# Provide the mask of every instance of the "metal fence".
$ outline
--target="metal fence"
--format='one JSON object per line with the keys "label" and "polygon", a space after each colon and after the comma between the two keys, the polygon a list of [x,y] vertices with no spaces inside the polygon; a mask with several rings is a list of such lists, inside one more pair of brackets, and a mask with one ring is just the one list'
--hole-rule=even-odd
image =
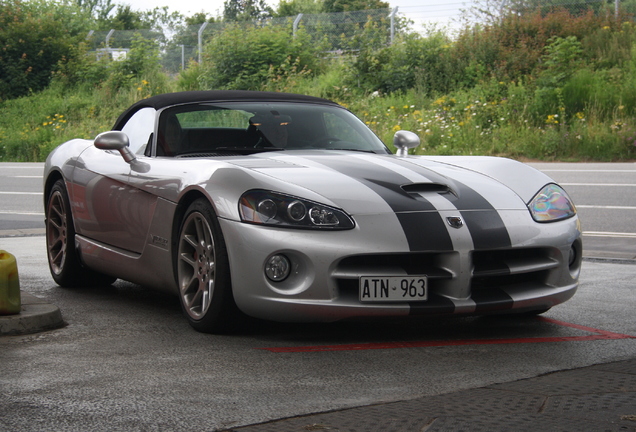
{"label": "metal fence", "polygon": [[[375,33],[374,43],[379,46],[391,44],[400,32],[420,31],[423,24],[430,23],[441,25],[450,31],[471,23],[493,21],[506,14],[546,13],[555,9],[566,9],[575,15],[589,12],[619,16],[636,16],[636,0],[473,0],[460,3],[443,3],[444,9],[441,15],[431,5],[427,6],[368,10],[337,13],[308,14],[279,18],[272,18],[245,24],[255,26],[274,26],[286,28],[292,37],[299,31],[305,32],[314,40],[328,41],[328,51],[351,51],[359,48],[354,44],[362,42],[352,36],[360,33],[365,25],[372,23],[381,31]],[[107,55],[114,60],[125,57],[135,37],[158,41],[161,51],[162,64],[167,71],[174,72],[186,67],[190,61],[201,61],[201,55],[205,42],[224,30],[229,24],[223,21],[199,25],[165,29],[91,31],[86,39],[98,56]]]}
{"label": "metal fence", "polygon": [[[124,58],[131,46],[134,38],[139,37],[157,41],[161,49],[164,67],[173,72],[186,66],[192,59],[200,62],[204,43],[215,35],[221,32],[229,25],[236,25],[236,23],[218,22],[211,23],[207,22],[200,25],[168,29],[116,30],[90,32],[87,39],[91,48],[100,56],[108,55],[112,59]],[[382,35],[376,42],[380,45],[390,44],[399,29],[404,27],[404,23],[397,14],[397,8],[391,9],[379,9],[337,13],[305,14],[290,17],[272,18],[250,23],[241,23],[241,25],[262,27],[271,26],[286,28],[293,37],[300,31],[307,33],[314,40],[326,41],[329,51],[357,49],[351,38],[356,32],[360,32],[365,24],[372,22],[380,27]]]}

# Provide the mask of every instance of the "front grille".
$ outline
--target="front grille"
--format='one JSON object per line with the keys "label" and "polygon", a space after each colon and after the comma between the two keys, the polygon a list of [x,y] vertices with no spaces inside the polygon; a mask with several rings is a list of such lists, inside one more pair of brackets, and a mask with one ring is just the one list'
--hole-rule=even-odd
{"label": "front grille", "polygon": [[487,251],[473,251],[473,263],[474,267],[471,286],[473,291],[498,288],[525,283],[544,283],[550,270],[559,267],[559,261],[553,257],[550,248],[532,248],[528,249],[518,249]]}
{"label": "front grille", "polygon": [[358,282],[360,276],[372,276],[411,275],[428,275],[429,290],[435,292],[435,287],[440,281],[452,279],[453,275],[440,265],[444,257],[457,254],[456,252],[442,253],[415,253],[359,255],[347,257],[340,261],[332,275],[336,280],[340,297],[358,299]]}
{"label": "front grille", "polygon": [[[466,260],[459,260],[459,252],[445,252],[359,255],[347,257],[340,261],[332,275],[336,281],[340,298],[358,299],[359,276],[428,275],[430,294],[439,294],[452,297],[453,285],[457,285],[457,293],[470,292],[475,295],[481,297],[508,287],[526,285],[530,287],[544,286],[550,272],[559,266],[559,261],[554,257],[551,248],[517,248],[504,250],[473,251]],[[462,281],[453,275],[457,275],[470,271],[471,277]],[[451,264],[462,262],[466,269],[453,268]],[[467,291],[465,286],[458,285],[470,283],[470,290]],[[457,297],[464,297],[460,293]]]}

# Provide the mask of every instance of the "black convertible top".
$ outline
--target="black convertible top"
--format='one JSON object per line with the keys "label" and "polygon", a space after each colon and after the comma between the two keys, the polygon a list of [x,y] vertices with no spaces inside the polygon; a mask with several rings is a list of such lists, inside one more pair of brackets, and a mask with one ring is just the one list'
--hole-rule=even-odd
{"label": "black convertible top", "polygon": [[337,105],[336,103],[325,99],[310,96],[286,93],[234,90],[213,90],[211,91],[188,91],[162,94],[138,101],[121,114],[114,125],[113,130],[120,130],[132,115],[139,110],[143,108],[148,107],[159,109],[170,106],[187,103],[208,102],[249,101],[273,101],[280,102],[284,101],[297,102],[308,102],[324,104]]}

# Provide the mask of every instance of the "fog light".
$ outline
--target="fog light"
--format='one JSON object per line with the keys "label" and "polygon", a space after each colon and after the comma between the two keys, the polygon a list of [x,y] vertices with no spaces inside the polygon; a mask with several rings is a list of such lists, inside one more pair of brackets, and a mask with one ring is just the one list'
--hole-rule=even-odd
{"label": "fog light", "polygon": [[578,257],[578,253],[577,250],[573,244],[569,252],[568,263],[569,267],[572,267],[576,262]]}
{"label": "fog light", "polygon": [[291,265],[289,260],[286,256],[282,255],[274,255],[267,260],[265,267],[265,273],[268,278],[269,279],[274,282],[279,282],[285,280],[289,276],[291,269]]}

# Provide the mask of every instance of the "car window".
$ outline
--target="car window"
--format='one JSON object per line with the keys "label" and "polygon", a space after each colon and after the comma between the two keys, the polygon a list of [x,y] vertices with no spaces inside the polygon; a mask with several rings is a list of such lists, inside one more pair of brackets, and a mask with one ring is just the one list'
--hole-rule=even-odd
{"label": "car window", "polygon": [[122,130],[129,138],[131,151],[139,154],[144,153],[145,148],[149,141],[155,125],[156,109],[147,107],[139,110],[127,121]]}
{"label": "car window", "polygon": [[176,156],[209,154],[232,150],[244,153],[268,150],[303,150],[320,149],[349,150],[388,153],[386,146],[356,117],[352,113],[341,107],[325,104],[320,104],[289,102],[225,102],[188,104],[167,108],[160,113],[158,129],[156,156]]}
{"label": "car window", "polygon": [[342,141],[355,143],[359,145],[364,145],[364,138],[353,126],[342,117],[337,116],[333,113],[325,113],[324,118],[326,133],[329,136],[335,137]]}
{"label": "car window", "polygon": [[218,109],[212,110],[201,110],[178,113],[176,116],[182,128],[247,128],[249,125],[249,119],[253,114],[240,110]]}

